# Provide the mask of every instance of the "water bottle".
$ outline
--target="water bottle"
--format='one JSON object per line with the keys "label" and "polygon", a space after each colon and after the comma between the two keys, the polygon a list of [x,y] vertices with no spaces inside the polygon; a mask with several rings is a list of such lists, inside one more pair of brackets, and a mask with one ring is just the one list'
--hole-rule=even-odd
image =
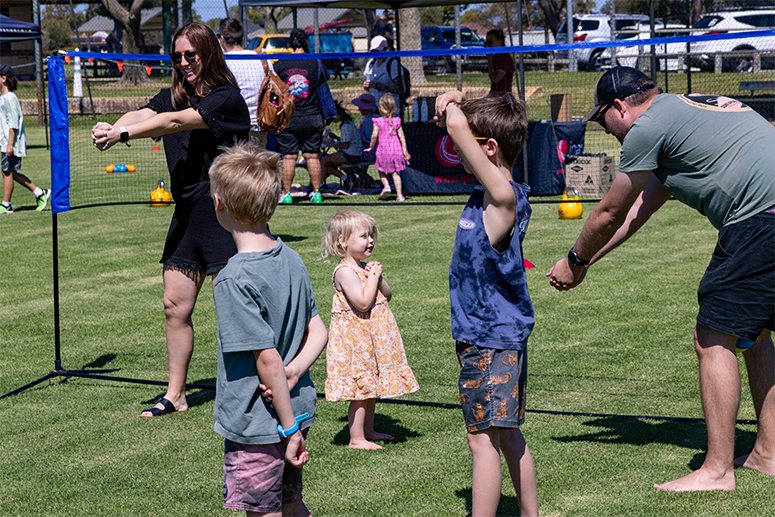
{"label": "water bottle", "polygon": [[423,98],[421,108],[421,121],[424,122],[428,122],[428,109],[427,100]]}
{"label": "water bottle", "polygon": [[415,99],[413,103],[412,110],[412,121],[414,122],[418,122],[420,118],[420,110],[418,100]]}

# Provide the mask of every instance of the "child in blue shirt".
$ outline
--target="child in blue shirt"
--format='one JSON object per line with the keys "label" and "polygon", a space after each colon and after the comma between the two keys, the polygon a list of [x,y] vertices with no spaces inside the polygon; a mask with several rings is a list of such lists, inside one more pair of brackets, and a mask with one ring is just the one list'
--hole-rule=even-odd
{"label": "child in blue shirt", "polygon": [[504,455],[519,500],[521,517],[538,515],[537,486],[533,460],[519,427],[524,423],[527,362],[527,341],[534,324],[534,312],[528,292],[521,245],[531,213],[527,197],[530,187],[513,181],[511,172],[526,136],[527,118],[524,105],[511,94],[466,101],[461,92],[452,91],[437,98],[436,111],[440,125],[444,123],[466,170],[475,175],[480,184],[473,191],[458,223],[449,276],[453,336],[461,364],[459,390],[468,432],[468,441],[473,460],[472,515],[496,515],[502,484],[500,452]]}
{"label": "child in blue shirt", "polygon": [[224,507],[269,515],[310,515],[302,499],[302,466],[310,459],[305,447],[306,432],[314,421],[316,392],[308,371],[327,343],[327,330],[318,313],[308,273],[299,255],[268,231],[267,224],[279,202],[281,185],[277,167],[280,155],[240,142],[217,157],[209,172],[217,219],[233,236],[238,251],[220,272],[214,284],[214,297],[218,319],[217,341],[219,350],[214,415],[216,432],[225,437],[224,474]]}

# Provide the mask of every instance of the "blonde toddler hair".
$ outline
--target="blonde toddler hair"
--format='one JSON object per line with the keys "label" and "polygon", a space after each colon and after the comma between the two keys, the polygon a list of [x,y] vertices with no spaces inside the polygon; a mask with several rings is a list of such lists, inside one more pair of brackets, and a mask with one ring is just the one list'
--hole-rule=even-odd
{"label": "blonde toddler hair", "polygon": [[396,106],[394,98],[391,94],[386,94],[381,97],[379,101],[379,111],[382,117],[389,119],[390,124],[390,128],[388,134],[391,134],[393,129],[393,116],[396,111]]}
{"label": "blonde toddler hair", "polygon": [[225,151],[213,161],[209,172],[211,188],[211,195],[217,194],[227,213],[239,222],[250,223],[256,226],[260,223],[267,223],[272,216],[279,201],[281,190],[280,176],[278,166],[280,155],[260,148],[248,142],[239,142],[230,147],[220,147]]}
{"label": "blonde toddler hair", "polygon": [[336,213],[326,224],[322,240],[321,251],[324,258],[336,257],[340,259],[344,258],[346,253],[339,241],[340,236],[346,241],[359,227],[366,227],[372,237],[376,240],[378,236],[378,225],[372,216],[362,211],[351,209],[343,209]]}

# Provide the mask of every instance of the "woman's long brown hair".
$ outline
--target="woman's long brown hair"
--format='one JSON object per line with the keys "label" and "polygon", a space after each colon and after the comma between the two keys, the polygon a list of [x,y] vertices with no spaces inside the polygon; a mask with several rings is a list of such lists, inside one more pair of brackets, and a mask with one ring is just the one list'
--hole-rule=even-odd
{"label": "woman's long brown hair", "polygon": [[[217,38],[212,30],[202,23],[196,22],[184,26],[175,33],[170,54],[171,59],[176,50],[175,44],[180,37],[186,37],[197,52],[197,56],[201,64],[201,70],[197,80],[198,91],[208,92],[219,86],[230,85],[239,89],[236,79],[228,67],[222,50]],[[182,110],[188,107],[190,97],[195,94],[195,86],[186,82],[179,65],[175,64],[173,58],[173,69],[171,81],[171,92],[173,105],[176,110]]]}

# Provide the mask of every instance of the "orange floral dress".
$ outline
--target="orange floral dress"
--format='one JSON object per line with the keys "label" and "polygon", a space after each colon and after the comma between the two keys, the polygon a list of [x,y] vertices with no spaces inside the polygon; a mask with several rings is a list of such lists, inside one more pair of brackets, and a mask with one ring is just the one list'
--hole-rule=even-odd
{"label": "orange floral dress", "polygon": [[[395,397],[418,390],[419,386],[408,363],[397,324],[384,295],[378,291],[375,301],[368,312],[361,312],[352,307],[342,292],[336,290],[333,300],[329,337],[326,354],[327,374],[325,393],[327,401],[360,400]],[[361,268],[353,268],[365,287],[367,273]],[[353,267],[346,264],[339,264],[332,275],[335,276],[340,267]]]}

